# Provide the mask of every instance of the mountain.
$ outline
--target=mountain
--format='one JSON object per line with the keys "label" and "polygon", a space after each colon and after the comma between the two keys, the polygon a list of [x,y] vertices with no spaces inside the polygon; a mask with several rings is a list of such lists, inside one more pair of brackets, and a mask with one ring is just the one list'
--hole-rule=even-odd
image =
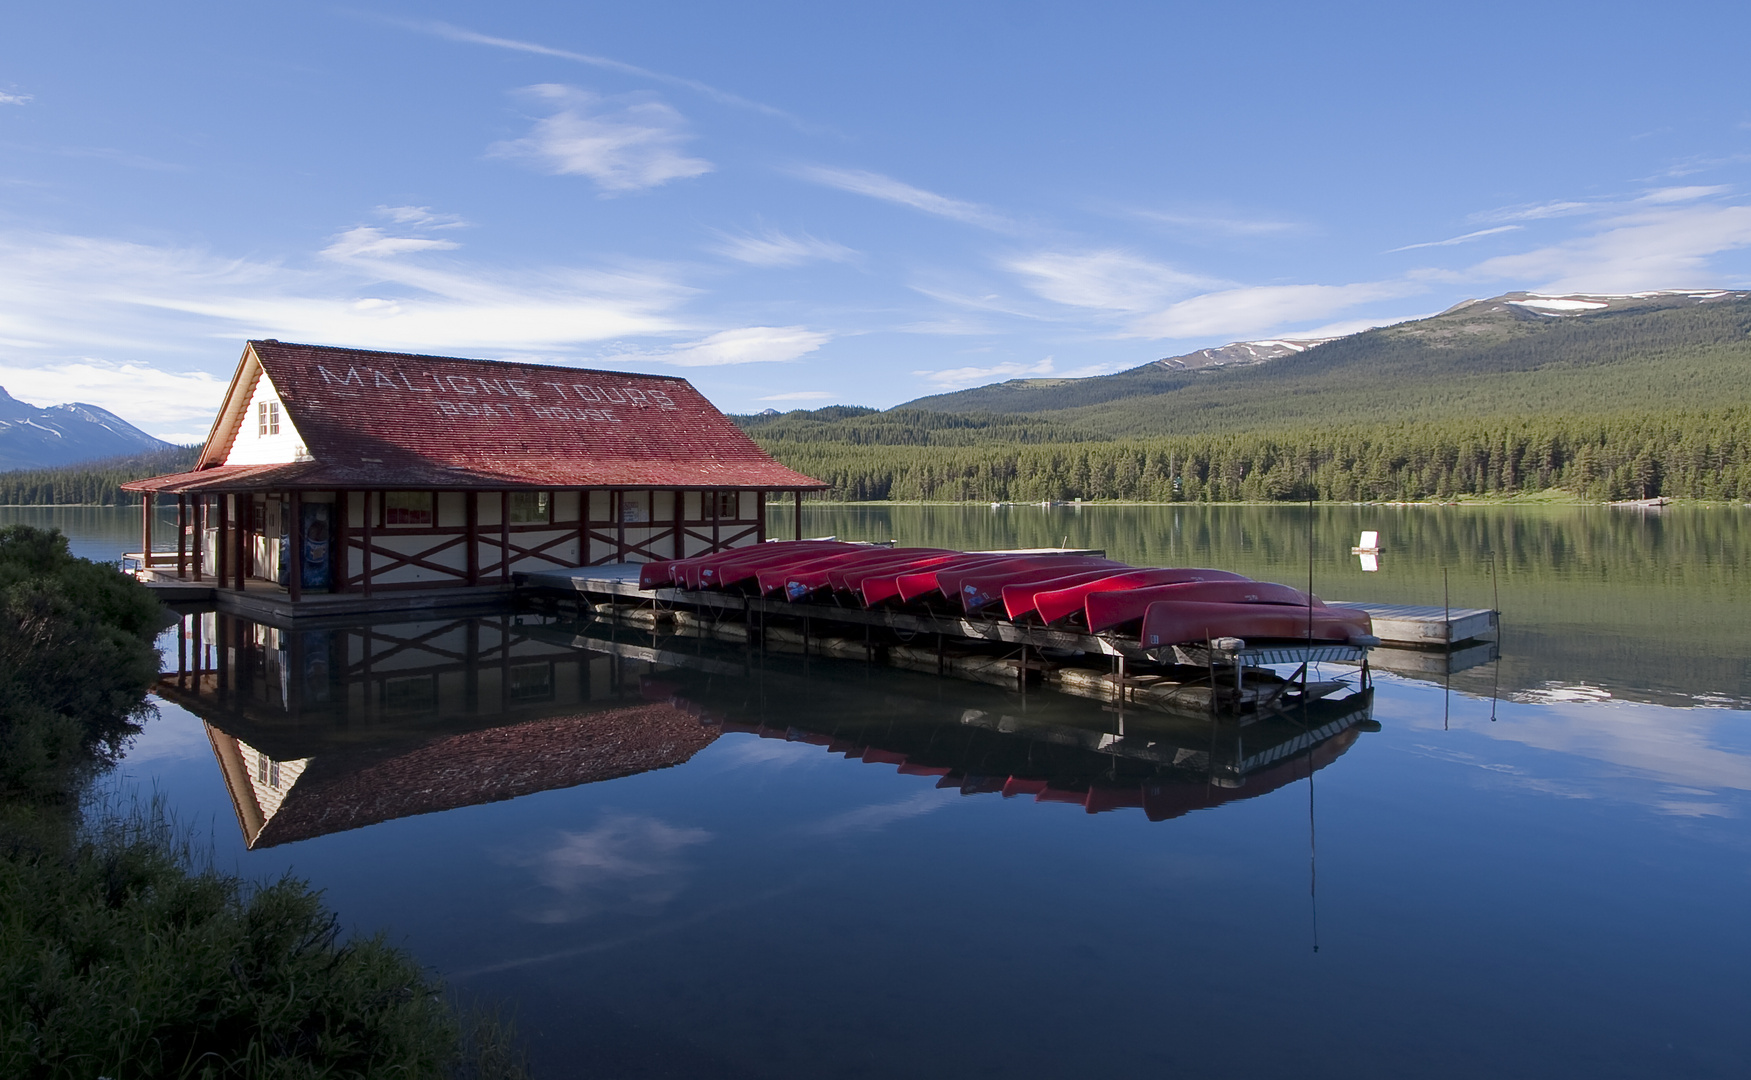
{"label": "mountain", "polygon": [[1318,343],[1277,341],[1240,343],[1092,378],[1018,380],[914,400],[894,410],[1024,414],[1116,437],[1267,429],[1290,425],[1395,422],[1516,415],[1590,415],[1627,410],[1716,408],[1751,403],[1751,291],[1675,290],[1625,295],[1547,295],[1519,292],[1461,303],[1435,316]]}
{"label": "mountain", "polygon": [[109,412],[90,404],[72,403],[42,409],[17,400],[0,387],[0,471],[51,467],[171,449],[173,445],[149,435]]}

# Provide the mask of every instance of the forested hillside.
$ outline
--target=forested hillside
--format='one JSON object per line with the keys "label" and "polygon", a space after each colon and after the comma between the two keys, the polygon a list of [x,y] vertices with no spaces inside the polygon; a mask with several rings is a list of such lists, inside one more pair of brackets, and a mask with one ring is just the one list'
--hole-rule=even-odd
{"label": "forested hillside", "polygon": [[139,502],[139,497],[120,490],[118,485],[136,479],[181,471],[192,467],[198,456],[197,447],[177,447],[156,453],[88,462],[66,467],[0,472],[0,505],[119,505]]}
{"label": "forested hillside", "polygon": [[1083,427],[1037,417],[994,414],[960,414],[901,408],[883,412],[868,408],[834,406],[812,411],[799,410],[781,414],[731,417],[736,424],[766,444],[834,442],[852,445],[967,446],[1001,443],[1030,444],[1108,440],[1108,435]]}
{"label": "forested hillside", "polygon": [[873,447],[846,443],[769,442],[766,447],[785,464],[834,485],[827,497],[852,500],[953,500],[1020,501],[1103,499],[1151,501],[1322,500],[1408,500],[1511,496],[1556,489],[1591,500],[1661,497],[1751,500],[1751,406],[1710,411],[1628,412],[1602,417],[1527,417],[1365,424],[1080,443]]}
{"label": "forested hillside", "polygon": [[1751,402],[1751,296],[1719,293],[1712,300],[1670,295],[1612,303],[1611,308],[1565,318],[1538,313],[1505,298],[1477,303],[1431,318],[1354,335],[1263,364],[1201,372],[1172,371],[1153,364],[1119,374],[1087,379],[1009,383],[917,400],[900,408],[1024,413],[1120,437],[1273,430],[1290,426],[1371,423],[1381,418],[1438,420],[1515,415],[1566,416],[1636,410],[1715,408]]}

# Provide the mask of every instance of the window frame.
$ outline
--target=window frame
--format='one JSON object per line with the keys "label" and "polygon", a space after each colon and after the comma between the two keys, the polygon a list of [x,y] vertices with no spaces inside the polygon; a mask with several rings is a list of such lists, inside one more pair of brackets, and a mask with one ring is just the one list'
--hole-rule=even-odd
{"label": "window frame", "polygon": [[[507,504],[509,511],[508,525],[545,525],[552,524],[553,520],[555,499],[553,491],[543,490],[510,492]],[[540,516],[528,518],[519,518],[516,507],[520,498],[531,496],[535,498]]]}
{"label": "window frame", "polygon": [[280,433],[280,410],[278,401],[260,401],[258,405],[258,438],[266,438],[276,436]]}
{"label": "window frame", "polygon": [[[379,526],[389,529],[407,529],[432,528],[436,526],[437,518],[436,492],[428,491],[384,491],[379,501]],[[390,517],[391,509],[390,505],[391,497],[425,497],[425,521],[392,521]],[[411,512],[409,507],[396,507],[396,511],[404,513]]]}

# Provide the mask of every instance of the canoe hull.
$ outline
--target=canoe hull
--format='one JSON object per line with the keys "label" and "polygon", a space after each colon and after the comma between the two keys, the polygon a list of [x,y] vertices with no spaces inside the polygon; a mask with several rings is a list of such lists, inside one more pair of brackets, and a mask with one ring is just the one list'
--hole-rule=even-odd
{"label": "canoe hull", "polygon": [[1043,622],[1050,623],[1084,611],[1087,596],[1098,591],[1121,590],[1200,581],[1246,581],[1245,576],[1225,571],[1200,568],[1144,568],[1113,575],[1106,579],[1098,579],[1055,589],[1040,588],[1032,597],[1034,611]]}
{"label": "canoe hull", "polygon": [[[1288,605],[1304,609],[1309,603],[1308,595],[1289,586],[1253,581],[1194,581],[1117,591],[1103,590],[1089,593],[1085,600],[1085,611],[1090,632],[1096,633],[1127,626],[1142,619],[1150,605],[1157,602],[1211,602],[1262,605]],[[1314,598],[1313,607],[1322,608],[1324,603]]]}
{"label": "canoe hull", "polygon": [[1140,641],[1145,648],[1204,642],[1222,637],[1234,637],[1250,641],[1263,640],[1346,642],[1371,634],[1370,616],[1360,610],[1261,603],[1232,603],[1189,601],[1159,601],[1149,605],[1143,617]]}

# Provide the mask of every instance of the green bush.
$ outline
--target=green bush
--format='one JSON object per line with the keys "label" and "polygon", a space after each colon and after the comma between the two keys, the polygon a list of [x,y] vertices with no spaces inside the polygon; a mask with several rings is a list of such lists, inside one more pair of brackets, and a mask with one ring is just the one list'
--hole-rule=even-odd
{"label": "green bush", "polygon": [[0,530],[0,1076],[8,1078],[250,1078],[516,1076],[524,1072],[510,1033],[490,1018],[464,1024],[434,978],[380,937],[346,939],[314,890],[291,878],[257,888],[193,862],[154,813],[123,818],[97,811],[82,822],[79,807],[94,775],[117,759],[149,710],[145,696],[159,668],[153,643],[163,610],[145,587],[111,567],[72,557],[61,534],[17,526]]}
{"label": "green bush", "polygon": [[0,868],[0,1074],[9,1077],[298,1077],[441,1076],[459,1046],[459,1026],[436,986],[409,958],[375,938],[342,942],[335,918],[305,884],[289,879],[254,890],[211,870],[192,873],[161,834],[115,825],[62,851],[14,843]]}
{"label": "green bush", "polygon": [[0,797],[58,798],[72,789],[81,770],[113,761],[148,709],[144,698],[159,668],[153,641],[163,621],[163,609],[144,586],[112,567],[73,557],[61,533],[17,525],[0,529]]}

